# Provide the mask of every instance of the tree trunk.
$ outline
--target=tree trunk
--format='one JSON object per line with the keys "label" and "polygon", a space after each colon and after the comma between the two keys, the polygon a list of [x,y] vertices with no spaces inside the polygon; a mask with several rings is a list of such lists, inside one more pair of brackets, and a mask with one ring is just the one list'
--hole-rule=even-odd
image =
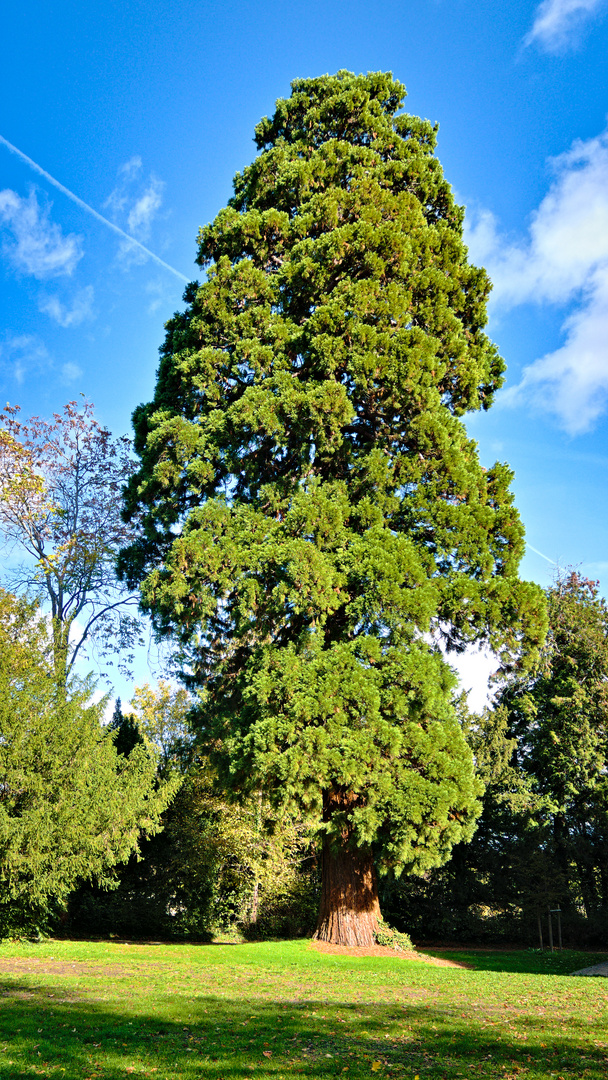
{"label": "tree trunk", "polygon": [[257,879],[254,884],[252,898],[250,919],[250,923],[254,924],[257,922],[259,897],[259,884]]}
{"label": "tree trunk", "polygon": [[[340,945],[366,947],[374,945],[378,922],[381,916],[372,851],[348,847],[348,831],[345,827],[341,844],[332,844],[327,837],[324,842],[322,861],[322,891],[317,928],[314,939]],[[326,800],[326,821],[333,810],[347,811],[348,797],[332,793]]]}

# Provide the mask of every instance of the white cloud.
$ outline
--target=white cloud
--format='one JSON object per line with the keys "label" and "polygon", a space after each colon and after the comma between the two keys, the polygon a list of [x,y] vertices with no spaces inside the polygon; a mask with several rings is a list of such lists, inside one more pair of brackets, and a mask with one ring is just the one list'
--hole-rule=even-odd
{"label": "white cloud", "polygon": [[65,383],[71,383],[78,379],[82,376],[82,369],[76,364],[68,362],[63,364],[61,369],[62,381]]}
{"label": "white cloud", "polygon": [[37,338],[32,335],[16,335],[8,338],[0,344],[0,372],[14,381],[21,386],[28,375],[37,377],[42,373],[46,373],[52,365],[46,346]]}
{"label": "white cloud", "polygon": [[170,292],[166,282],[159,277],[148,282],[145,289],[151,299],[146,310],[149,315],[156,315],[160,309],[171,301],[172,293]]}
{"label": "white cloud", "polygon": [[126,207],[128,199],[128,187],[132,182],[136,180],[142,168],[142,158],[136,155],[119,167],[118,171],[119,183],[113,190],[103,204],[104,208],[110,210],[115,218],[120,216]]}
{"label": "white cloud", "polygon": [[63,327],[67,328],[79,325],[84,321],[92,317],[93,313],[92,307],[94,296],[94,288],[89,285],[78,292],[74,297],[70,305],[64,305],[56,295],[43,298],[39,301],[40,310],[48,315]]}
{"label": "white cloud", "polygon": [[135,155],[121,166],[120,166],[118,171],[119,175],[123,176],[127,179],[130,179],[137,175],[141,172],[143,165],[141,157],[139,155]]}
{"label": "white cloud", "polygon": [[[142,159],[138,156],[134,156],[120,167],[118,171],[119,182],[104,203],[104,207],[110,209],[115,219],[124,221],[129,232],[139,241],[146,240],[150,234],[151,225],[162,204],[162,197],[165,183],[151,173],[146,185],[142,183]],[[127,256],[130,262],[135,255],[134,245],[129,245],[128,240],[121,243],[121,254]]]}
{"label": "white cloud", "polygon": [[568,433],[575,435],[588,431],[605,411],[608,403],[608,265],[595,272],[588,292],[586,303],[572,313],[565,322],[566,340],[559,349],[544,356],[525,369],[521,382],[511,393],[514,399],[523,398],[542,408],[557,413]]}
{"label": "white cloud", "polygon": [[141,239],[145,239],[149,234],[151,222],[161,206],[164,183],[152,176],[146,190],[137,200],[128,215],[127,223],[129,231]]}
{"label": "white cloud", "polygon": [[533,24],[531,29],[524,39],[525,46],[535,43],[547,52],[556,53],[563,52],[570,48],[575,47],[578,42],[581,30],[586,20],[603,7],[605,0],[543,0],[536,10]]}
{"label": "white cloud", "polygon": [[50,221],[48,208],[40,207],[35,192],[31,191],[27,199],[22,198],[14,191],[7,189],[0,191],[0,227],[2,231],[2,252],[17,269],[40,279],[71,274],[82,255],[81,238],[74,234],[64,235],[59,225]]}
{"label": "white cloud", "polygon": [[573,435],[589,429],[608,403],[608,131],[596,138],[575,143],[570,150],[553,161],[554,180],[547,194],[532,216],[527,239],[513,243],[501,235],[495,217],[486,211],[479,213],[467,230],[467,241],[473,261],[485,263],[494,283],[493,303],[504,310],[522,303],[576,304],[564,322],[565,343],[557,350],[537,360],[525,370],[521,384],[506,394],[504,400],[526,399],[557,414],[565,428]]}

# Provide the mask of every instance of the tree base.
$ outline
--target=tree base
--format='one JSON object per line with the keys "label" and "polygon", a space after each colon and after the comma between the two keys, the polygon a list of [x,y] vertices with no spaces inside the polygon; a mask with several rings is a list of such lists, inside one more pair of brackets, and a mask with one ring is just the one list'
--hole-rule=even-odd
{"label": "tree base", "polygon": [[343,910],[331,913],[323,919],[313,936],[313,940],[346,946],[368,948],[376,945],[375,934],[377,930],[379,916]]}
{"label": "tree base", "polygon": [[317,929],[313,940],[354,947],[372,947],[375,943],[375,937],[381,917],[376,878],[371,852],[352,850],[346,846],[335,849],[326,841],[323,852],[323,885]]}

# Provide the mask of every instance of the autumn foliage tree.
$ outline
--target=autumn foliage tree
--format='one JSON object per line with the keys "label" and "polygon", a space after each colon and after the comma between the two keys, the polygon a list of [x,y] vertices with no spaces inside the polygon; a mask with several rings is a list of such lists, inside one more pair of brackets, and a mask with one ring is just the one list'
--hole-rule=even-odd
{"label": "autumn foliage tree", "polygon": [[115,560],[119,548],[130,541],[131,531],[121,518],[121,490],[133,469],[128,438],[116,439],[95,420],[92,404],[71,402],[50,421],[35,417],[22,422],[17,408],[7,406],[0,415],[0,533],[10,551],[22,555],[5,574],[5,584],[49,606],[57,677],[65,681],[88,646],[95,645],[101,657],[119,652],[125,665],[140,631],[136,615],[137,597],[128,594],[116,577]]}
{"label": "autumn foliage tree", "polygon": [[509,487],[512,472],[502,463],[485,470],[460,418],[466,411],[489,407],[502,380],[503,363],[483,331],[490,283],[484,271],[469,264],[462,238],[463,210],[456,205],[434,152],[437,131],[426,121],[400,112],[406,90],[388,74],[338,75],[294,81],[291,96],[255,129],[259,156],[234,180],[234,197],[200,233],[198,260],[208,279],[185,290],[186,309],[168,322],[154,399],[134,414],[135,444],[142,465],[128,486],[127,511],[140,536],[122,555],[121,570],[161,632],[177,636],[191,681],[201,689],[200,730],[226,787],[244,795],[260,789],[277,804],[294,803],[318,825],[323,847],[323,890],[317,935],[322,939],[365,946],[373,941],[379,915],[376,871],[420,872],[447,859],[454,844],[473,835],[480,791],[469,750],[451,703],[455,680],[442,652],[483,640],[503,655],[520,657],[543,637],[542,601],[538,589],[517,579],[525,538]]}

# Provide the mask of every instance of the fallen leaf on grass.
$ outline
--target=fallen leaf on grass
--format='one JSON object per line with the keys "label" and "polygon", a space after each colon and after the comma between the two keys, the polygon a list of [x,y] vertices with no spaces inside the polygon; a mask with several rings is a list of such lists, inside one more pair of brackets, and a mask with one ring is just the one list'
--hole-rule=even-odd
{"label": "fallen leaf on grass", "polygon": [[382,1062],[380,1061],[372,1061],[371,1066],[371,1070],[374,1071],[378,1071],[382,1066]]}
{"label": "fallen leaf on grass", "polygon": [[262,1050],[263,1055],[269,1058],[272,1056],[272,1051],[268,1050],[264,1050],[263,1052]]}

